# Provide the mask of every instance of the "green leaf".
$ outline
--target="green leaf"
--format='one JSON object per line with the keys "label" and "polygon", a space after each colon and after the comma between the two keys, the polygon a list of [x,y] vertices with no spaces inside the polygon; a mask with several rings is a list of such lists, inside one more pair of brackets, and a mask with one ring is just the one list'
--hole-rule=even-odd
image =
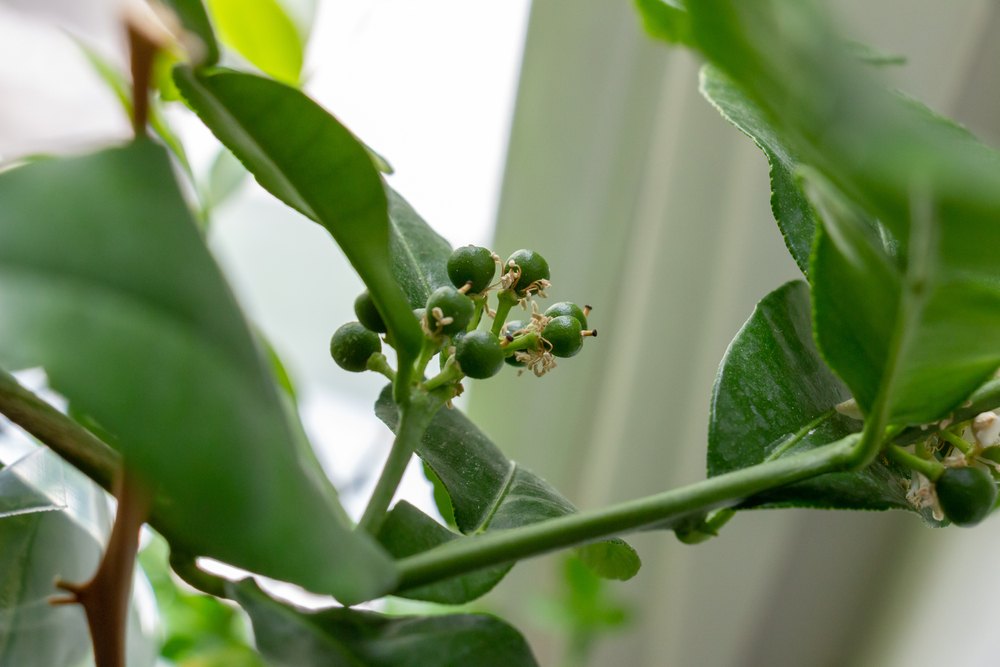
{"label": "green leaf", "polygon": [[[709,476],[715,476],[828,444],[860,430],[861,423],[833,411],[834,406],[850,398],[850,392],[822,361],[813,343],[809,287],[801,281],[787,283],[763,298],[731,344],[721,365],[713,393],[707,462]],[[748,500],[743,507],[801,507],[878,510],[895,509],[917,510],[905,499],[910,483],[910,471],[878,460],[866,469],[851,473],[834,473],[768,491]],[[925,520],[932,521],[929,513],[923,512]]]}
{"label": "green leaf", "polygon": [[208,127],[240,160],[268,192],[329,230],[368,288],[391,333],[397,351],[401,356],[400,368],[406,368],[417,357],[424,337],[404,292],[396,282],[392,268],[387,200],[382,181],[365,148],[344,126],[299,90],[264,78],[220,69],[197,73],[182,67],[174,69],[177,86]]}
{"label": "green leaf", "polygon": [[[22,667],[73,667],[84,663],[90,651],[90,638],[85,618],[77,607],[49,605],[49,597],[66,595],[54,586],[57,579],[79,584],[91,578],[101,559],[103,545],[111,524],[105,495],[99,487],[46,448],[40,447],[0,471],[0,568],[3,583],[0,587],[0,664]],[[150,665],[154,652],[149,638],[139,633],[135,607],[130,611],[129,664]],[[3,509],[18,511],[2,517]]]}
{"label": "green leaf", "polygon": [[223,277],[208,252],[177,187],[165,150],[147,140],[77,158],[38,162],[0,174],[0,363],[10,368],[45,367],[51,386],[116,436],[127,464],[158,487],[153,519],[171,541],[179,541],[188,554],[206,556],[346,600],[370,599],[393,587],[396,577],[389,556],[368,537],[351,531],[339,506],[303,466],[295,435],[270,372]]}
{"label": "green leaf", "polygon": [[744,92],[728,77],[716,67],[706,63],[700,71],[700,92],[726,119],[754,141],[768,159],[771,190],[771,208],[790,253],[801,270],[808,276],[810,255],[818,224],[808,201],[795,179],[793,174],[800,161],[793,151],[789,148],[769,122],[764,114]]}
{"label": "green leaf", "polygon": [[203,58],[197,58],[198,54],[190,54],[197,65],[211,66],[217,63],[219,59],[219,51],[217,42],[205,8],[201,0],[166,0],[167,4],[176,12],[185,29],[199,38],[204,48]]}
{"label": "green leaf", "polygon": [[209,9],[223,41],[237,50],[251,63],[267,74],[285,83],[295,84],[299,81],[303,60],[304,45],[294,24],[275,0],[208,0]]}
{"label": "green leaf", "polygon": [[[405,501],[399,501],[387,515],[378,535],[378,540],[394,558],[399,559],[425,551],[452,540],[460,539],[461,535],[449,530]],[[514,565],[508,564],[414,589],[393,593],[400,597],[454,605],[466,603],[483,595],[493,588]]]}
{"label": "green leaf", "polygon": [[415,667],[429,665],[440,667],[530,667],[538,666],[525,640],[514,628],[492,616],[481,614],[428,616],[390,616],[344,608],[331,608],[309,613],[275,601],[263,593],[252,580],[247,579],[235,584],[227,584],[228,593],[245,609],[252,619],[258,650],[276,667],[327,667],[333,665],[354,665],[370,667]]}
{"label": "green leaf", "polygon": [[[841,300],[815,304],[821,353],[854,392],[862,409],[875,417],[870,423],[927,423],[947,416],[1000,366],[1000,256],[994,251],[1000,244],[1000,154],[975,140],[970,133],[906,97],[887,91],[828,28],[828,22],[815,4],[788,0],[692,0],[688,5],[696,41],[705,54],[742,87],[767,116],[805,164],[813,166],[830,184],[826,192],[839,192],[881,225],[894,250],[901,280],[879,280],[858,234],[840,243],[834,234],[854,224],[835,221],[836,209],[829,205],[824,227],[843,262],[833,262],[828,253],[812,266],[810,276],[816,294],[841,295]],[[861,333],[875,338],[885,355],[868,361],[850,351],[855,332],[838,341],[839,331],[825,328],[823,310],[834,307],[844,313],[863,304],[846,294],[897,306],[882,313],[889,325]],[[835,276],[815,274],[818,267],[850,266],[861,282],[848,288]],[[880,378],[876,387],[849,378],[863,373],[855,366],[873,362]],[[820,205],[832,198],[818,193]]]}
{"label": "green leaf", "polygon": [[425,463],[423,463],[425,478],[433,485],[433,497],[437,508],[447,526],[457,528],[454,511],[449,493],[441,481],[430,467]]}
{"label": "green leaf", "polygon": [[659,0],[635,0],[636,6],[642,18],[644,27],[648,34],[655,38],[672,44],[676,43],[691,45],[692,41],[690,22],[687,12],[684,8]]}
{"label": "green leaf", "polygon": [[[434,471],[450,495],[458,528],[465,534],[519,527],[578,511],[569,501],[544,480],[506,458],[501,450],[491,441],[459,410],[442,409],[436,414],[416,450],[417,455]],[[614,539],[579,548],[578,554],[602,576],[625,580],[635,575],[641,564],[632,547],[620,540]],[[383,390],[375,406],[376,415],[391,429],[395,429],[398,422],[398,410],[391,399],[391,386]]]}
{"label": "green leaf", "polygon": [[890,53],[864,43],[848,39],[845,43],[846,48],[860,61],[866,64],[876,66],[896,66],[905,65],[908,60],[906,56],[900,54]]}
{"label": "green leaf", "polygon": [[139,560],[154,589],[163,627],[163,640],[161,655],[173,663],[203,667],[264,667],[264,660],[251,648],[252,642],[249,626],[238,610],[214,597],[182,590],[176,583],[168,565],[169,548],[161,537],[155,536],[139,555]]}
{"label": "green leaf", "polygon": [[413,309],[424,307],[431,292],[439,287],[452,285],[447,273],[447,262],[452,252],[450,244],[430,227],[398,193],[386,184],[390,228],[390,240],[389,249],[394,276],[406,295]]}

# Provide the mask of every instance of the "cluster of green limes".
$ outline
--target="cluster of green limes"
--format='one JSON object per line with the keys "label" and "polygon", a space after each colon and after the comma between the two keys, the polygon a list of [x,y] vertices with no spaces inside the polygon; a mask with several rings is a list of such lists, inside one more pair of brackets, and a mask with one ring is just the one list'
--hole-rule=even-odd
{"label": "cluster of green limes", "polygon": [[[511,342],[525,335],[535,335],[531,342],[539,352],[546,351],[556,357],[572,357],[582,349],[584,337],[596,335],[596,331],[587,330],[586,310],[567,302],[557,303],[545,311],[547,322],[540,332],[517,321],[507,322],[505,327],[494,326],[499,336],[490,331],[476,329],[473,325],[487,305],[489,290],[499,287],[508,304],[537,295],[547,287],[550,273],[547,261],[534,251],[524,249],[514,252],[503,265],[503,279],[496,285],[492,284],[497,272],[498,257],[485,247],[466,246],[454,250],[447,263],[447,273],[453,286],[442,286],[433,291],[423,307],[414,311],[430,341],[449,340],[454,347],[454,358],[463,375],[479,379],[492,377],[507,363],[517,366],[525,365],[514,358],[514,350],[505,349]],[[369,293],[365,291],[356,300],[354,306],[358,321],[345,324],[336,331],[331,342],[331,353],[337,364],[346,370],[356,372],[366,370],[369,358],[382,350],[378,333],[386,333],[387,327]],[[442,367],[448,359],[442,352]]]}

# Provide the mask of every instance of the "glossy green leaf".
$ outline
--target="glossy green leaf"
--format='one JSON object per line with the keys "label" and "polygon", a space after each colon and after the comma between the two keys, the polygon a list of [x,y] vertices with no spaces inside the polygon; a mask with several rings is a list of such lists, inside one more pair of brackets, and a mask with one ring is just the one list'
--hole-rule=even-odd
{"label": "glossy green leaf", "polygon": [[0,174],[0,362],[10,368],[45,367],[51,386],[116,436],[127,464],[159,487],[154,520],[172,540],[181,540],[186,553],[206,556],[347,600],[369,599],[393,587],[396,576],[388,555],[369,538],[351,531],[340,507],[303,464],[298,442],[270,372],[223,277],[208,252],[177,187],[165,150],[149,141],[144,141],[78,158],[38,162]]}
{"label": "glossy green leaf", "polygon": [[509,667],[531,667],[537,664],[525,640],[514,628],[493,616],[478,614],[427,616],[390,616],[344,608],[331,608],[311,613],[277,602],[263,593],[251,579],[227,585],[227,591],[251,616],[258,650],[276,667],[329,667],[335,665],[375,667]]}
{"label": "glossy green leaf", "polygon": [[689,18],[685,9],[681,6],[659,0],[634,0],[642,18],[644,27],[648,34],[655,38],[670,43],[690,44],[692,39]]}
{"label": "glossy green leaf", "polygon": [[219,48],[209,18],[202,0],[165,0],[168,5],[176,12],[184,28],[199,39],[204,49],[204,54],[189,54],[194,60],[195,64],[209,66],[216,64],[219,59]]}
{"label": "glossy green leaf", "polygon": [[250,62],[268,75],[286,83],[294,84],[299,81],[303,60],[304,45],[294,24],[278,3],[274,0],[208,0],[208,5],[222,40],[234,48]]}
{"label": "glossy green leaf", "polygon": [[[884,313],[893,334],[881,343],[886,355],[874,361],[880,377],[876,389],[849,378],[862,358],[850,352],[852,332],[839,342],[840,331],[825,329],[822,310],[832,306],[816,303],[820,349],[831,367],[847,381],[863,410],[872,410],[870,395],[884,396],[884,416],[893,423],[920,423],[938,420],[960,405],[1000,364],[1000,257],[994,250],[1000,243],[1000,156],[961,128],[910,99],[887,91],[828,28],[829,23],[815,3],[792,0],[692,0],[688,5],[697,45],[759,105],[804,163],[813,166],[845,198],[879,221],[894,245],[902,282],[878,281],[873,274],[851,288],[838,281],[843,276],[814,273],[819,265],[835,266],[827,257],[811,267],[810,278],[818,294],[844,295],[837,307],[843,312],[862,305],[847,293],[884,303],[893,302],[895,289],[901,290],[897,305]],[[857,275],[870,274],[862,247],[849,239],[835,247]],[[844,224],[823,220],[831,237]],[[873,329],[863,335],[877,338],[882,332]]]}
{"label": "glossy green leaf", "polygon": [[[450,495],[458,528],[465,534],[519,527],[578,511],[569,501],[544,480],[506,458],[501,450],[459,410],[442,409],[435,415],[416,452],[440,479]],[[600,575],[611,578],[625,580],[635,575],[641,564],[633,549],[621,539],[612,540],[582,547],[578,551],[585,562],[592,565]],[[380,396],[375,407],[376,414],[392,430],[398,424],[398,413],[388,386]]]}
{"label": "glossy green leaf", "polygon": [[809,259],[818,224],[808,201],[795,179],[793,174],[799,163],[799,159],[771,125],[764,114],[744,92],[727,76],[717,68],[707,63],[700,72],[700,92],[726,119],[754,141],[764,153],[768,161],[771,190],[771,208],[789,250],[801,270],[808,276]]}
{"label": "glossy green leaf", "polygon": [[394,344],[404,360],[402,367],[416,358],[424,338],[408,300],[394,278],[390,250],[390,235],[387,200],[382,181],[365,148],[343,125],[299,90],[264,78],[222,69],[196,73],[187,68],[175,68],[175,79],[181,92],[214,134],[234,153],[267,191],[329,230],[367,286],[392,335]]}
{"label": "glossy green leaf", "polygon": [[390,226],[390,243],[389,248],[394,276],[406,295],[413,309],[424,307],[431,292],[439,287],[452,285],[447,273],[447,262],[452,252],[450,244],[430,227],[399,194],[386,185]]}
{"label": "glossy green leaf", "polygon": [[[0,471],[0,508],[18,507],[18,513],[0,517],[0,664],[21,667],[79,667],[90,652],[90,637],[85,618],[77,607],[49,605],[49,597],[66,595],[54,586],[57,579],[78,583],[88,580],[97,568],[111,524],[104,492],[97,486],[46,448],[40,447]],[[129,664],[138,667],[151,667],[155,653],[151,637],[143,635],[134,606],[130,614],[128,633]],[[30,499],[35,507],[25,507]]]}
{"label": "glossy green leaf", "polygon": [[[387,515],[378,535],[378,540],[394,558],[399,559],[425,551],[449,541],[462,538],[460,534],[451,531],[405,501],[399,501]],[[508,564],[407,591],[395,592],[396,596],[453,605],[466,603],[483,595],[493,588],[514,565]]]}
{"label": "glossy green leaf", "polygon": [[[813,342],[809,286],[795,280],[765,296],[731,344],[721,364],[713,393],[707,462],[710,477],[828,444],[859,431],[862,423],[835,412],[832,408],[852,396],[846,386],[831,372],[820,357]],[[743,507],[801,507],[878,510],[901,509],[917,511],[905,498],[910,484],[910,471],[879,460],[860,472],[830,474],[768,491],[748,500]]]}

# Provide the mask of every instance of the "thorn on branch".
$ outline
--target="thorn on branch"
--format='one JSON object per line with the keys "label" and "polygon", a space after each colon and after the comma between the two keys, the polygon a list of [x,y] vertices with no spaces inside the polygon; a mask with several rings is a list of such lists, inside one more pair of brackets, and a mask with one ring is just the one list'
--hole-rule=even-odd
{"label": "thorn on branch", "polygon": [[134,565],[137,556],[139,531],[149,514],[152,496],[147,486],[139,481],[126,467],[116,485],[118,504],[115,521],[106,551],[95,575],[89,582],[80,585],[57,580],[56,587],[70,594],[66,597],[50,599],[50,604],[61,605],[78,603],[84,607],[93,643],[96,667],[126,667],[126,632]]}

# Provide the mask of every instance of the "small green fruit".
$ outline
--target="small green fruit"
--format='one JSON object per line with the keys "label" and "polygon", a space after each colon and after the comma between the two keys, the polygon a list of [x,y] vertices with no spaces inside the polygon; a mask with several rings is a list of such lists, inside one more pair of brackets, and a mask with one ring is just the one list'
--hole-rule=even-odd
{"label": "small green fruit", "polygon": [[447,263],[447,271],[450,279],[456,288],[463,288],[469,281],[473,283],[468,293],[479,294],[489,286],[496,272],[496,263],[490,250],[482,247],[472,246],[465,246],[456,249],[451,255]]}
{"label": "small green fruit", "polygon": [[947,468],[936,482],[936,489],[941,508],[946,517],[958,526],[975,526],[987,516],[997,500],[998,492],[997,486],[988,473],[976,467],[963,467],[961,468]]}
{"label": "small green fruit", "polygon": [[426,310],[429,328],[433,332],[440,331],[443,335],[452,336],[465,330],[474,315],[475,306],[472,300],[452,287],[445,286],[437,289],[429,297],[426,304]]}
{"label": "small green fruit", "polygon": [[459,338],[456,344],[456,360],[464,374],[474,379],[485,379],[493,376],[502,368],[504,360],[504,351],[499,341],[491,332],[477,330],[468,333]]}
{"label": "small green fruit", "polygon": [[571,316],[578,320],[582,329],[587,329],[587,319],[583,309],[573,303],[567,302],[561,302],[553,304],[543,314],[548,317]]}
{"label": "small green fruit", "polygon": [[550,280],[550,271],[547,262],[541,255],[531,250],[521,249],[513,253],[504,265],[504,275],[512,270],[511,263],[519,267],[521,273],[517,282],[513,287],[516,293],[521,297],[538,292],[538,286],[533,284],[540,280]]}
{"label": "small green fruit", "polygon": [[365,290],[356,299],[354,303],[354,310],[359,322],[368,329],[377,333],[387,333],[387,328],[371,297],[369,291]]}
{"label": "small green fruit", "polygon": [[[506,321],[504,328],[504,335],[512,335],[524,327],[526,325],[522,322],[517,320]],[[525,362],[517,360],[513,354],[504,358],[505,363],[512,366],[520,368],[526,366]]]}
{"label": "small green fruit", "polygon": [[381,351],[381,341],[376,333],[368,329],[358,322],[350,322],[341,326],[332,337],[330,346],[332,358],[343,369],[352,372],[361,372],[367,369],[366,364],[371,355]]}
{"label": "small green fruit", "polygon": [[540,335],[551,345],[550,351],[554,356],[566,358],[576,355],[582,348],[583,344],[582,327],[578,320],[569,316],[558,316],[549,321]]}

